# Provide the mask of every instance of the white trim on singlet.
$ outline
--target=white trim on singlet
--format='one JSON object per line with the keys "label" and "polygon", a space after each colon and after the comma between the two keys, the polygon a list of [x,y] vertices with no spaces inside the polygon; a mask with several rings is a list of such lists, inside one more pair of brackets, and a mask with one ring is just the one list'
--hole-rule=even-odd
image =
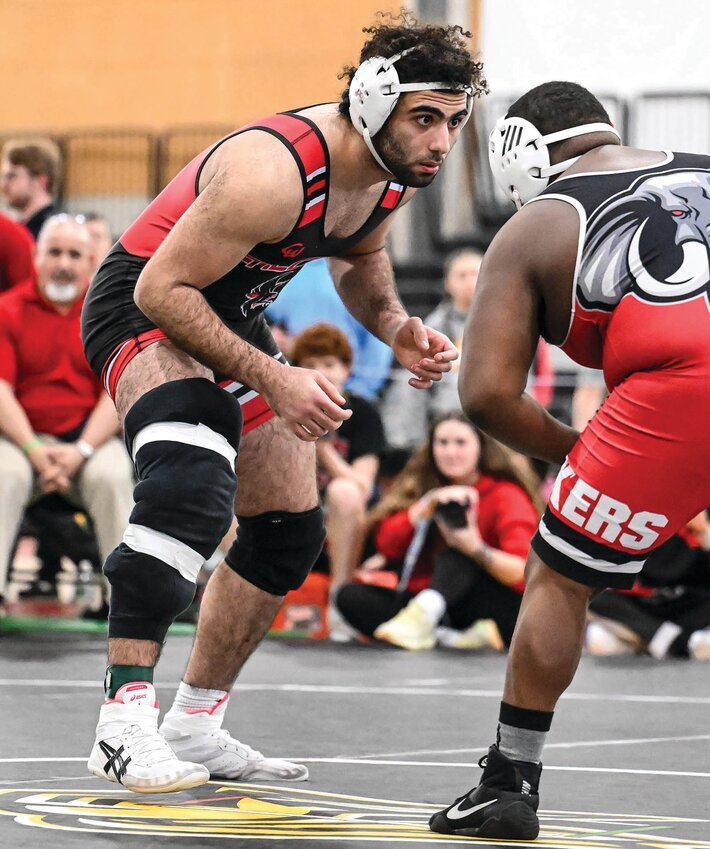
{"label": "white trim on singlet", "polygon": [[113,369],[118,358],[124,349],[134,339],[127,339],[124,343],[120,345],[111,358],[106,368],[104,379],[104,388],[109,395],[110,377]]}
{"label": "white trim on singlet", "polygon": [[658,162],[643,166],[636,166],[632,168],[613,170],[589,171],[590,172],[583,171],[572,173],[565,172],[562,176],[556,178],[555,183],[568,179],[573,179],[579,177],[613,175],[640,172],[667,165],[674,160],[674,152],[666,150],[662,150],[658,151],[664,154],[665,158]]}
{"label": "white trim on singlet", "polygon": [[184,543],[166,534],[145,526],[134,524],[129,524],[122,538],[122,542],[134,551],[151,556],[165,563],[178,571],[181,576],[192,583],[196,583],[197,576],[205,560],[199,553]]}
{"label": "white trim on singlet", "polygon": [[567,195],[559,194],[545,194],[533,198],[524,205],[527,206],[532,203],[548,200],[558,200],[567,203],[577,211],[579,218],[579,228],[577,252],[572,284],[572,300],[570,317],[566,334],[563,340],[559,343],[554,343],[556,346],[561,348],[568,340],[572,327],[576,310],[577,297],[576,296],[577,284],[584,244],[586,236],[587,220],[586,212],[582,204],[577,199]]}
{"label": "white trim on singlet", "polygon": [[325,194],[322,194],[315,197],[306,204],[304,208],[304,211],[309,209],[313,206],[324,201],[325,199]]}
{"label": "white trim on singlet", "polygon": [[236,459],[237,453],[225,437],[203,424],[193,424],[182,422],[158,422],[146,426],[140,430],[133,441],[132,454],[134,462],[140,449],[149,443],[161,441],[176,442],[210,450],[224,457],[232,468]]}
{"label": "white trim on singlet", "polygon": [[326,167],[322,166],[309,174],[305,177],[306,182],[310,182],[314,178],[326,172]]}
{"label": "white trim on singlet", "polygon": [[542,519],[539,525],[539,531],[541,536],[547,544],[562,554],[589,569],[610,573],[615,572],[630,574],[639,573],[646,560],[630,560],[625,563],[618,564],[592,557],[551,532]]}

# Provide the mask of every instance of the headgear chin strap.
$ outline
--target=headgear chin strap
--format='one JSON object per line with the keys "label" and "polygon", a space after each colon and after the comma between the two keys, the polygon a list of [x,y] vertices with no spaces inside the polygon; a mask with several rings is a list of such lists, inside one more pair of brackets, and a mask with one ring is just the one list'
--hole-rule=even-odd
{"label": "headgear chin strap", "polygon": [[466,110],[468,114],[465,120],[470,116],[473,96],[473,89],[471,85],[443,82],[423,82],[401,83],[394,65],[397,61],[418,47],[414,46],[387,58],[378,56],[365,60],[359,67],[355,73],[349,87],[349,113],[353,125],[362,136],[370,152],[380,167],[389,173],[389,169],[376,151],[372,139],[380,130],[395,108],[401,93],[413,91],[432,90],[462,91],[467,94]]}
{"label": "headgear chin strap", "polygon": [[500,118],[489,136],[489,161],[496,182],[509,199],[513,201],[518,209],[545,189],[551,178],[568,168],[581,157],[575,157],[550,166],[549,145],[574,137],[597,132],[608,132],[620,139],[618,131],[608,123],[591,123],[569,128],[543,136],[531,122],[519,117]]}

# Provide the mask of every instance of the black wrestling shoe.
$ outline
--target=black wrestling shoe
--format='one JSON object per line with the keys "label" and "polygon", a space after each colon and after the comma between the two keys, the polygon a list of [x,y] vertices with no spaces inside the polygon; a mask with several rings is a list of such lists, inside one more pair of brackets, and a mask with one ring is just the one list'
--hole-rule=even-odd
{"label": "black wrestling shoe", "polygon": [[539,835],[539,822],[536,813],[539,802],[538,788],[542,765],[509,759],[494,744],[478,764],[484,767],[480,785],[456,800],[453,804],[432,816],[429,823],[430,830],[438,833],[512,840],[533,840]]}

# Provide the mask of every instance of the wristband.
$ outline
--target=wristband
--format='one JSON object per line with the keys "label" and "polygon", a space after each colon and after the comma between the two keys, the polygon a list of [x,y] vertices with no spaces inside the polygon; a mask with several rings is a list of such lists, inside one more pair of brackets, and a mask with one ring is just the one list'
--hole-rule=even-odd
{"label": "wristband", "polygon": [[75,442],[76,447],[85,460],[88,460],[94,453],[94,447],[89,443],[82,439],[80,439]]}
{"label": "wristband", "polygon": [[36,435],[29,440],[23,444],[19,446],[22,451],[28,456],[33,450],[42,445],[41,440]]}

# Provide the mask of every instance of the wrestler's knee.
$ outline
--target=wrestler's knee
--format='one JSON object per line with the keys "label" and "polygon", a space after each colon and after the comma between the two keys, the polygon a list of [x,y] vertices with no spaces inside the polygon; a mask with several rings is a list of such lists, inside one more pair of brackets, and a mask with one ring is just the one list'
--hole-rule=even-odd
{"label": "wrestler's knee", "polygon": [[318,506],[309,510],[301,512],[272,511],[254,516],[239,516],[237,537],[225,559],[228,566],[246,580],[264,591],[279,597],[301,586],[320,554],[325,537],[325,533],[322,509]]}

